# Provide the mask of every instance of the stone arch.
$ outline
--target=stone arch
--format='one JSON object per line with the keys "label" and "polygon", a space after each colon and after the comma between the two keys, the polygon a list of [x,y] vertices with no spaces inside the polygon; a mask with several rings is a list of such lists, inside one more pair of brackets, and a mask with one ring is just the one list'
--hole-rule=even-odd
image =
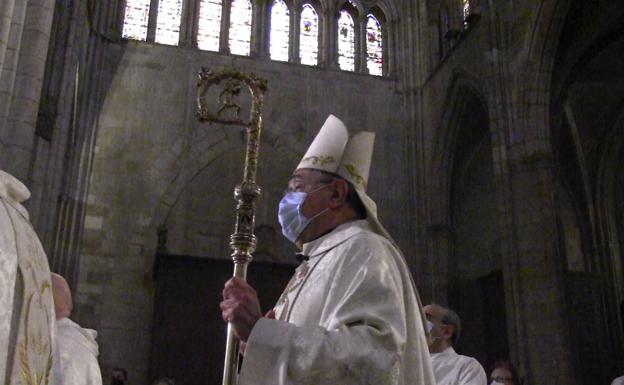
{"label": "stone arch", "polygon": [[548,147],[549,108],[551,77],[561,33],[563,28],[568,7],[568,2],[561,0],[539,2],[533,19],[529,27],[530,33],[527,34],[525,46],[529,46],[519,99],[527,111],[519,119],[518,131],[510,137],[511,145],[532,141],[536,141],[542,151],[546,151]]}
{"label": "stone arch", "polygon": [[574,45],[564,52],[560,52],[557,58],[556,68],[557,76],[553,80],[551,91],[552,104],[551,109],[554,113],[550,120],[556,124],[560,122],[562,118],[560,114],[555,113],[564,109],[556,109],[554,104],[565,100],[567,96],[570,86],[576,81],[579,74],[590,61],[603,50],[608,49],[609,45],[615,42],[624,35],[624,23],[613,22],[609,24],[609,20],[605,20],[604,23],[600,22],[595,24],[589,33],[580,35],[580,37],[574,40]]}
{"label": "stone arch", "polygon": [[[365,14],[365,9],[363,5],[360,1],[356,0],[342,0],[337,3],[336,9],[339,13],[341,10],[346,8],[354,19],[356,22],[360,16]],[[349,9],[352,9],[356,12],[349,11]]]}
{"label": "stone arch", "polygon": [[326,5],[323,1],[319,0],[300,0],[293,3],[297,7],[296,11],[301,12],[302,7],[306,4],[310,4],[316,12],[319,19],[319,24],[322,16],[327,6]]}
{"label": "stone arch", "polygon": [[[611,86],[613,80],[621,78],[622,72],[617,65],[607,65],[621,62],[624,26],[621,22],[622,9],[604,2],[595,4],[574,2],[569,5],[557,44],[549,87],[548,115],[550,141],[555,155],[566,134],[575,138],[578,151],[577,165],[571,167],[565,158],[556,166],[561,175],[573,167],[578,176],[574,179],[583,181],[583,190],[576,193],[581,199],[582,237],[591,239],[587,248],[587,270],[582,272],[567,271],[565,275],[567,281],[566,296],[578,298],[580,291],[599,299],[600,305],[569,306],[566,321],[573,327],[581,323],[577,319],[584,319],[583,324],[600,331],[589,336],[582,333],[573,334],[571,340],[572,347],[577,350],[576,367],[577,375],[586,381],[605,381],[621,369],[621,363],[611,361],[608,357],[621,356],[623,336],[621,303],[622,291],[621,243],[623,236],[618,221],[621,184],[622,143],[622,94],[617,86]],[[583,348],[596,338],[612,341],[602,348]],[[596,94],[602,99],[599,106],[587,105]],[[588,362],[588,356],[597,359],[594,364]],[[609,68],[610,72],[603,72],[602,68]],[[600,372],[601,379],[594,374]]]}
{"label": "stone arch", "polygon": [[[209,167],[217,160],[229,152],[235,151],[244,147],[244,142],[246,138],[244,131],[240,130],[240,142],[236,140],[221,142],[214,144],[208,145],[207,151],[203,152],[200,156],[188,162],[188,166],[179,167],[176,177],[166,187],[163,191],[161,196],[154,199],[155,207],[152,218],[150,228],[157,229],[161,226],[166,225],[168,217],[178,202],[180,198],[192,183]],[[270,132],[263,132],[261,137],[260,156],[260,161],[262,161],[263,149],[270,146],[278,151],[286,157],[295,157],[300,154],[292,148],[289,143],[280,143],[279,138]],[[257,182],[262,188],[262,180]],[[235,130],[236,129],[226,127],[225,129]],[[233,189],[234,185],[227,187]],[[240,159],[241,164],[245,159]],[[242,180],[242,173],[239,178]]]}
{"label": "stone arch", "polygon": [[[620,168],[624,159],[624,103],[620,109],[622,111],[616,120],[613,128],[605,140],[605,145],[601,156],[597,175],[596,200],[599,204],[596,208],[600,250],[601,254],[605,257],[607,266],[606,274],[610,276],[612,283],[614,298],[616,309],[613,316],[614,333],[620,341],[624,341],[624,310],[622,306],[624,299],[624,261],[623,257],[624,251],[624,204],[618,204],[617,200],[622,198],[621,190],[624,173]],[[620,308],[617,313],[618,304]]]}
{"label": "stone arch", "polygon": [[434,142],[430,174],[435,177],[435,182],[431,184],[430,196],[440,197],[432,203],[432,211],[430,217],[430,224],[448,224],[450,209],[448,205],[450,198],[450,183],[452,171],[453,154],[459,129],[459,120],[469,97],[477,97],[484,107],[488,105],[482,88],[478,80],[475,76],[464,71],[456,71],[446,96],[444,105],[451,107],[445,109],[438,128]]}
{"label": "stone arch", "polygon": [[399,12],[396,6],[396,2],[394,2],[387,0],[379,0],[367,8],[366,12],[370,12],[371,10],[378,9],[383,15],[385,22],[393,22],[397,20]]}
{"label": "stone arch", "polygon": [[448,286],[448,265],[453,246],[451,216],[451,188],[455,147],[460,128],[460,120],[467,102],[472,97],[477,97],[485,106],[482,90],[476,77],[466,72],[457,71],[450,83],[444,105],[450,106],[443,111],[433,144],[432,160],[428,174],[432,176],[432,181],[429,186],[428,196],[435,197],[431,202],[427,228],[428,249],[430,253],[428,270],[431,275],[426,290],[432,300],[442,303],[447,302]]}
{"label": "stone arch", "polygon": [[[442,116],[438,130],[433,142],[432,167],[429,171],[433,182],[427,195],[432,197],[430,223],[427,230],[432,252],[432,290],[435,301],[446,302],[461,314],[464,323],[471,332],[459,341],[459,348],[484,362],[509,354],[507,327],[507,318],[501,310],[499,317],[488,319],[482,317],[491,301],[501,308],[505,307],[502,267],[502,256],[500,250],[501,235],[498,230],[497,193],[495,179],[489,104],[484,94],[484,89],[476,78],[468,73],[457,71],[452,78],[445,105],[449,106]],[[483,341],[497,341],[487,345]],[[480,295],[467,296],[467,292]]]}

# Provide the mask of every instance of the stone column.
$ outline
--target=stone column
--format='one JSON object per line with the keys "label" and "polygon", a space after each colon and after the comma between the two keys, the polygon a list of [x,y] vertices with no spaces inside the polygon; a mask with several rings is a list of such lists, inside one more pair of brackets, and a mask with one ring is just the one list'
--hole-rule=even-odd
{"label": "stone column", "polygon": [[186,47],[196,47],[196,39],[199,11],[199,1],[191,0],[184,0],[182,9],[180,30],[179,45]]}
{"label": "stone column", "polygon": [[434,302],[448,305],[449,258],[452,252],[453,239],[454,235],[450,225],[447,223],[433,223],[427,226],[427,236],[431,252],[429,257],[422,261],[425,265],[422,269],[424,272],[423,280],[419,283],[420,294],[423,301]]}
{"label": "stone column", "polygon": [[[521,360],[527,370],[528,383],[535,384],[547,383],[570,384],[577,384],[573,362],[571,341],[567,332],[564,266],[559,248],[559,239],[555,205],[553,200],[554,178],[552,154],[546,150],[547,145],[529,147],[527,143],[522,150],[522,155],[512,155],[513,159],[510,163],[510,200],[512,207],[512,238],[515,242],[515,255],[507,256],[503,258],[504,274],[514,274],[512,292],[518,293],[517,302],[507,308],[513,307],[517,323],[520,327],[516,346]],[[513,271],[508,270],[513,265]]]}
{"label": "stone column", "polygon": [[394,66],[396,50],[394,46],[394,41],[392,33],[394,33],[394,29],[393,27],[395,23],[387,21],[382,24],[382,53],[383,57],[382,74],[385,76],[390,76],[394,74]]}
{"label": "stone column", "polygon": [[[37,1],[29,1],[26,6],[23,26],[15,52],[17,65],[14,69],[13,76],[7,76],[15,82],[9,89],[9,93],[4,92],[2,105],[7,106],[6,120],[2,119],[3,125],[2,134],[0,138],[5,147],[0,156],[1,164],[11,164],[9,172],[23,181],[28,181],[31,156],[33,151],[35,131],[40,95],[42,87],[54,9],[54,0],[41,0]],[[6,73],[3,71],[3,80]]]}
{"label": "stone column", "polygon": [[[20,48],[22,41],[22,34],[27,5],[23,2],[17,2],[13,9],[13,14],[10,22],[9,39],[4,54],[3,66],[0,70],[0,144],[5,145],[4,140],[4,132],[7,126],[7,122],[16,75],[16,70],[18,63]],[[0,159],[2,159],[2,154],[0,151]]]}
{"label": "stone column", "polygon": [[259,8],[259,17],[255,23],[259,24],[260,33],[258,36],[260,43],[259,58],[264,59],[268,59],[270,55],[269,54],[269,39],[271,16],[271,10],[272,2],[269,0],[264,1],[260,1]]}
{"label": "stone column", "polygon": [[360,15],[359,19],[354,21],[354,29],[355,51],[354,50],[355,58],[355,72],[363,73],[368,74],[367,61],[366,59],[367,55],[367,32],[366,34],[367,19],[366,15]]}
{"label": "stone column", "polygon": [[338,31],[337,20],[337,15],[335,5],[332,1],[327,8],[324,15],[323,36],[322,40],[323,44],[321,48],[324,53],[323,66],[331,68],[338,69],[337,38]]}
{"label": "stone column", "polygon": [[251,45],[250,54],[255,57],[265,59],[269,57],[268,44],[268,33],[270,26],[270,16],[269,12],[270,6],[270,1],[265,1],[259,0],[253,2],[252,13],[252,24]]}
{"label": "stone column", "polygon": [[6,51],[8,43],[9,35],[14,9],[15,4],[15,0],[3,0],[0,4],[0,73],[2,72],[3,64]]}
{"label": "stone column", "polygon": [[159,0],[151,0],[148,21],[148,25],[147,32],[146,41],[151,42],[155,42],[155,37],[157,24],[158,8],[158,4]]}
{"label": "stone column", "polygon": [[289,34],[290,36],[289,40],[291,43],[289,47],[289,61],[295,63],[299,63],[301,62],[299,53],[300,49],[300,35],[301,13],[301,7],[302,5],[300,1],[294,1],[292,7],[290,11],[290,30]]}
{"label": "stone column", "polygon": [[222,15],[221,20],[220,35],[219,52],[223,54],[229,54],[230,51],[229,46],[229,34],[230,18],[231,4],[231,0],[224,0],[222,3]]}

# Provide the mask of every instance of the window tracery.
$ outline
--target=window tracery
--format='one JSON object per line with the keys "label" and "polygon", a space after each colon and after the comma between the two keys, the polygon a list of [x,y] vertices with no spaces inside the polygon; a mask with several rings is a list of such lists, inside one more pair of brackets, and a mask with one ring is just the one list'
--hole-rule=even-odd
{"label": "window tracery", "polygon": [[230,14],[229,43],[229,47],[230,53],[240,55],[248,56],[250,53],[251,43],[252,7],[250,0],[232,0]]}
{"label": "window tracery", "polygon": [[[324,21],[313,0],[303,0],[299,9],[289,9],[288,0],[271,0],[268,22],[270,26],[267,36],[256,39],[252,50],[252,24],[255,20],[252,7],[257,6],[250,0],[171,0],[125,0],[125,10],[121,37],[170,45],[189,44],[203,50],[218,52],[223,49],[232,54],[249,56],[253,50],[262,56],[265,51],[272,60],[288,61],[292,53],[298,56],[296,61],[305,65],[318,65],[321,55],[327,59],[336,58],[340,69],[347,71],[359,71],[378,76],[384,76],[387,57],[385,17],[375,6],[363,21],[356,16],[363,9],[354,0],[347,0],[337,15],[337,44],[323,44],[327,38],[322,36],[321,27]],[[182,16],[185,1],[196,2],[196,13]],[[291,20],[297,20],[299,36],[291,36]],[[470,0],[462,0],[465,16],[469,14]],[[449,16],[443,15],[444,19],[442,29],[448,28]],[[196,31],[194,36],[180,35],[192,30]],[[158,4],[156,11],[150,9],[151,3]],[[254,31],[268,31],[260,25]],[[184,23],[197,23],[191,29]],[[295,44],[296,51],[291,52],[290,44]],[[221,36],[223,30],[228,37]],[[268,41],[267,46],[260,46]],[[222,47],[224,41],[228,46]]]}
{"label": "window tracery", "polygon": [[271,9],[270,47],[269,48],[271,60],[288,61],[289,36],[290,16],[289,9],[283,0],[274,0]]}
{"label": "window tracery", "polygon": [[382,75],[383,67],[383,44],[381,24],[373,14],[369,14],[367,18],[366,33],[367,31],[366,42],[367,51],[366,54],[367,67],[369,74],[380,76]]}
{"label": "window tracery", "polygon": [[127,0],[126,2],[124,20],[122,31],[122,37],[125,38],[139,40],[146,40],[147,34],[150,5],[150,0]]}
{"label": "window tracery", "polygon": [[181,19],[182,9],[182,0],[159,0],[158,5],[158,12],[155,38],[155,42],[170,45],[178,45],[179,39]]}
{"label": "window tracery", "polygon": [[338,22],[338,61],[340,69],[350,71],[355,71],[355,39],[354,22],[352,17],[347,10],[341,10]]}
{"label": "window tracery", "polygon": [[300,63],[308,65],[318,65],[318,41],[319,25],[317,12],[311,4],[308,3],[303,5],[301,13],[300,38]]}
{"label": "window tracery", "polygon": [[219,51],[220,31],[221,26],[222,4],[222,0],[201,0],[199,4],[199,13],[197,39],[197,47],[203,50],[215,51]]}

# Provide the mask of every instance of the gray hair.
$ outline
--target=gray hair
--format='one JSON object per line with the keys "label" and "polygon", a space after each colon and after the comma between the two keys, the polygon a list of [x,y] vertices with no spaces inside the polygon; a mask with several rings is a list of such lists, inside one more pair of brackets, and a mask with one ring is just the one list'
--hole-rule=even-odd
{"label": "gray hair", "polygon": [[442,324],[453,326],[454,331],[451,337],[452,345],[456,345],[461,333],[461,320],[458,314],[453,310],[448,308],[444,308],[445,312],[441,320]]}

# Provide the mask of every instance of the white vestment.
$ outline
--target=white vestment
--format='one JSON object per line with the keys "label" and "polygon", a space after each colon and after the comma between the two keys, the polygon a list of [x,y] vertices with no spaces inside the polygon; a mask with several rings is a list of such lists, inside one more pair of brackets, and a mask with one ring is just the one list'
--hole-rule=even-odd
{"label": "white vestment", "polygon": [[478,361],[474,358],[457,354],[453,348],[450,347],[442,352],[431,354],[434,374],[438,385],[487,385],[487,377],[485,371]]}
{"label": "white vestment", "polygon": [[101,374],[97,359],[99,352],[97,343],[95,340],[97,333],[95,330],[83,328],[68,318],[63,318],[57,321],[57,338],[58,350],[60,358],[60,378],[62,378],[62,385],[102,385],[102,381]]}
{"label": "white vestment", "polygon": [[56,363],[54,359],[55,341],[55,318],[49,266],[46,255],[33,228],[29,221],[27,210],[20,204],[31,195],[26,187],[14,177],[0,170],[0,384],[21,385],[31,384],[48,385],[57,383],[51,374]]}
{"label": "white vestment", "polygon": [[407,385],[435,385],[417,293],[407,267],[399,251],[390,240],[372,232],[365,219],[341,225],[328,234],[303,245],[303,252],[310,259],[300,265],[276,306],[276,320],[261,318],[255,326],[248,340],[238,385],[336,384]]}

